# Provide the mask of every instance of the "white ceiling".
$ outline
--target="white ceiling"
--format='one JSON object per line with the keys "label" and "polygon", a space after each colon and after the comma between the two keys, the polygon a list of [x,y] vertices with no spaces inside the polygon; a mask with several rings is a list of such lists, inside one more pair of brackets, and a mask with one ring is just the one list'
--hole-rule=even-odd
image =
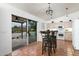
{"label": "white ceiling", "polygon": [[[11,6],[12,4],[12,6],[20,9],[24,11],[26,11],[32,14],[41,18],[45,20],[49,20],[48,16],[47,16],[45,11],[46,11],[48,7],[48,3],[10,3]],[[79,4],[77,3],[52,3],[51,6],[54,12],[53,13],[53,17],[54,19],[65,15],[66,13],[66,9],[64,8],[68,8],[68,13],[72,13],[78,11],[79,11]]]}

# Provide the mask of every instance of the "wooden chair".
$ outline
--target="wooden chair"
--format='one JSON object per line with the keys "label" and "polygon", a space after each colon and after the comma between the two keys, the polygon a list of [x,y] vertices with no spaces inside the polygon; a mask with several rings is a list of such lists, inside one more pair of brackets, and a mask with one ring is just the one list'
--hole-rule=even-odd
{"label": "wooden chair", "polygon": [[41,31],[42,39],[42,54],[43,54],[45,50],[46,53],[47,43],[48,45],[47,40],[47,36],[46,38],[47,35],[45,31]]}

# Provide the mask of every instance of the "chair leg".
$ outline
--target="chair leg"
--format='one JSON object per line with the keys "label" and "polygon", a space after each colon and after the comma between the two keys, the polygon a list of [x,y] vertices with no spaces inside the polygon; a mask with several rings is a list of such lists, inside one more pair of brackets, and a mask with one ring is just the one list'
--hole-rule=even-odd
{"label": "chair leg", "polygon": [[52,55],[52,43],[50,46],[50,52]]}
{"label": "chair leg", "polygon": [[52,47],[50,43],[48,46],[48,56],[51,56],[52,52]]}
{"label": "chair leg", "polygon": [[56,50],[55,52],[55,48],[53,48],[54,54],[55,54]]}
{"label": "chair leg", "polygon": [[48,56],[50,56],[50,48],[48,48]]}
{"label": "chair leg", "polygon": [[44,47],[43,49],[44,46],[42,42],[42,53],[43,55],[43,51]]}
{"label": "chair leg", "polygon": [[56,52],[56,48],[54,44],[53,49],[55,55]]}
{"label": "chair leg", "polygon": [[43,47],[42,49],[42,56],[43,54]]}
{"label": "chair leg", "polygon": [[46,53],[46,45],[45,47],[46,43],[42,43],[42,54],[43,54],[45,50]]}

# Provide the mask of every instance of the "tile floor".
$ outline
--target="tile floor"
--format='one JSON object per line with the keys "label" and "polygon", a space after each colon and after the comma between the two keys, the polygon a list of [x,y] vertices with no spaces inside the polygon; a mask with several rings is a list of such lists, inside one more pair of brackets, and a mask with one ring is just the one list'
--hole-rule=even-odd
{"label": "tile floor", "polygon": [[[12,56],[47,56],[49,54],[45,53],[42,55],[42,45],[41,44],[43,43],[39,42],[35,42],[27,46],[22,47],[12,52]],[[57,47],[56,54],[53,54],[52,52],[52,56],[75,56],[73,55],[78,56],[79,55],[79,51],[74,51],[73,47],[72,46],[72,42],[71,41],[57,40]]]}

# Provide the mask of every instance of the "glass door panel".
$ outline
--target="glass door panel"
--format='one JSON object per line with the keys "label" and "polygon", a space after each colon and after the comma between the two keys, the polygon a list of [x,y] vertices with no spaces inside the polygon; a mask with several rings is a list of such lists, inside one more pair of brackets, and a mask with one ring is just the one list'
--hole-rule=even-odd
{"label": "glass door panel", "polygon": [[23,24],[23,39],[27,39],[27,22],[26,22],[24,23]]}
{"label": "glass door panel", "polygon": [[28,37],[29,43],[31,43],[37,41],[37,22],[32,20],[28,20]]}
{"label": "glass door panel", "polygon": [[21,24],[20,23],[12,22],[12,39],[16,39],[21,38]]}

